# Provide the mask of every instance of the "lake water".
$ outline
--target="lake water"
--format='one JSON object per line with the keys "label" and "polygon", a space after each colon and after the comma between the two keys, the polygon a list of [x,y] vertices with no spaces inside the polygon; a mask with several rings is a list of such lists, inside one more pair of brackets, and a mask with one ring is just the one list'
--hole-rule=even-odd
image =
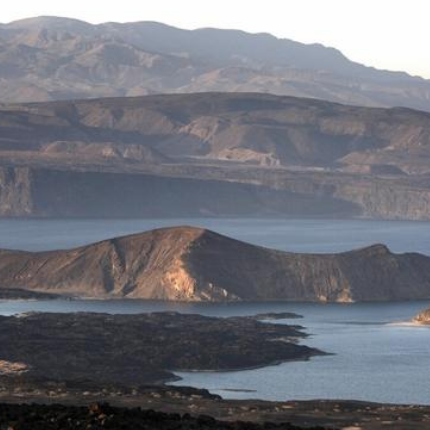
{"label": "lake water", "polygon": [[[263,312],[286,311],[296,312],[304,316],[302,320],[280,321],[304,325],[311,336],[302,342],[335,355],[313,358],[307,362],[293,362],[248,371],[215,373],[190,372],[178,374],[184,379],[179,384],[206,388],[227,398],[259,398],[271,400],[328,398],[356,399],[385,402],[430,404],[430,329],[405,325],[416,313],[430,304],[430,302],[346,304],[255,303],[217,304],[179,304],[138,301],[68,301],[0,302],[0,314],[7,315],[29,311],[63,312],[86,311],[117,313],[132,313],[171,310],[217,316],[250,315]],[[387,222],[336,220],[189,220],[81,220],[77,221],[57,220],[0,220],[0,248],[9,248],[33,250],[67,248],[111,237],[169,225],[200,225],[242,240],[279,249],[308,252],[332,252],[346,250],[379,242],[386,243],[395,252],[417,251],[430,255],[430,223]]]}

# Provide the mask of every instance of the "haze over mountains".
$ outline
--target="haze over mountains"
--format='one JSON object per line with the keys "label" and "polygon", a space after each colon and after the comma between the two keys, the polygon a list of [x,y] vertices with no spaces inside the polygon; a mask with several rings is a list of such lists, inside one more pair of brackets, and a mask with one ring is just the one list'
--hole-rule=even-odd
{"label": "haze over mountains", "polygon": [[188,31],[153,22],[91,24],[66,18],[38,17],[0,25],[0,97],[3,102],[20,102],[113,96],[132,96],[158,93],[219,91],[240,92],[268,92],[274,94],[316,98],[345,103],[369,106],[403,106],[430,111],[430,81],[398,72],[379,71],[350,61],[339,51],[316,44],[307,45],[285,39],[278,39],[268,34],[250,34],[235,30],[204,29]]}

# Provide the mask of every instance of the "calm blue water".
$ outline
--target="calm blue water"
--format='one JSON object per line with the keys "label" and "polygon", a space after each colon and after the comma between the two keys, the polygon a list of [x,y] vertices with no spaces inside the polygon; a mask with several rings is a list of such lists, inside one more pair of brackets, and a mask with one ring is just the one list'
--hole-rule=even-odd
{"label": "calm blue water", "polygon": [[312,304],[286,304],[254,306],[253,311],[293,311],[306,316],[301,320],[291,320],[307,327],[307,332],[313,335],[302,343],[336,354],[334,356],[316,357],[307,362],[291,362],[255,370],[223,373],[177,373],[184,379],[174,385],[188,385],[207,389],[226,398],[261,398],[269,400],[283,400],[292,399],[301,400],[321,398],[367,400],[381,402],[430,404],[430,328],[405,326],[391,323],[408,320],[427,304],[422,302],[414,303],[360,304],[347,305],[333,304],[324,305]]}
{"label": "calm blue water", "polygon": [[[304,315],[304,319],[292,321],[306,326],[310,337],[303,342],[336,355],[314,358],[307,362],[292,362],[250,371],[215,373],[178,373],[183,379],[179,384],[206,388],[227,398],[258,398],[274,400],[328,398],[345,398],[385,402],[430,404],[430,329],[397,324],[409,320],[420,310],[427,307],[430,302],[419,302],[372,304],[328,304],[270,303],[210,304],[179,304],[138,301],[59,301],[0,302],[0,314],[7,315],[28,311],[66,312],[85,311],[116,313],[133,313],[170,310],[218,316],[243,315],[277,311],[291,311]],[[332,252],[346,250],[379,242],[386,243],[396,252],[417,251],[430,255],[430,223],[313,220],[193,220],[81,220],[77,221],[17,220],[0,220],[0,248],[36,250],[72,247],[119,235],[170,225],[199,225],[253,243],[286,250],[309,252]]]}

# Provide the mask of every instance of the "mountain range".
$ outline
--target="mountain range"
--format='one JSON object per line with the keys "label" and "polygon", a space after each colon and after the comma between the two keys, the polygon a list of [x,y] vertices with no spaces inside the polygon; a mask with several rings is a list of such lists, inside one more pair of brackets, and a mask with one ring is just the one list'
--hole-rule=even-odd
{"label": "mountain range", "polygon": [[209,28],[194,30],[184,30],[153,22],[91,24],[77,20],[54,17],[37,17],[0,25],[0,99],[4,102],[21,102],[103,97],[134,96],[162,93],[171,93],[225,91],[232,92],[258,92],[314,98],[350,104],[369,106],[402,106],[430,111],[430,81],[404,73],[379,70],[350,61],[340,51],[317,44],[305,44],[286,39],[279,39],[269,34],[252,34],[241,31]]}
{"label": "mountain range", "polygon": [[250,93],[198,93],[21,104],[0,104],[0,216],[102,217],[255,216],[318,216],[424,220],[430,218],[430,113],[401,108],[370,108],[349,106],[318,100]]}

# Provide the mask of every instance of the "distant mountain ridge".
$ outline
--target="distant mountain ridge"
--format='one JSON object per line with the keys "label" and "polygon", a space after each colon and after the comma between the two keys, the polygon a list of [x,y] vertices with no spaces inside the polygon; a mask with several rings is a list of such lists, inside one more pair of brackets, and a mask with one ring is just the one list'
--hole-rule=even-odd
{"label": "distant mountain ridge", "polygon": [[107,298],[131,298],[185,301],[208,301],[267,300],[342,302],[426,299],[430,294],[430,257],[414,253],[395,255],[381,244],[358,250],[336,254],[297,254],[272,250],[238,241],[204,229],[184,226],[160,229],[109,240],[70,250],[41,252],[0,251],[0,289],[14,289],[68,296]]}
{"label": "distant mountain ridge", "polygon": [[42,101],[61,99],[143,95],[156,93],[220,91],[267,92],[282,95],[317,98],[338,102],[370,106],[403,106],[430,111],[430,81],[401,72],[382,71],[350,61],[340,51],[317,44],[308,45],[286,39],[279,39],[269,34],[252,34],[241,31],[212,29],[184,30],[153,22],[89,24],[78,20],[53,17],[37,17],[0,25],[0,95],[3,102]]}
{"label": "distant mountain ridge", "polygon": [[403,108],[371,108],[348,106],[325,101],[252,93],[197,93],[22,104],[0,104],[0,216],[99,217],[266,216],[290,217],[305,216],[355,217],[360,216],[375,218],[430,220],[430,113]]}
{"label": "distant mountain ridge", "polygon": [[237,163],[251,166],[319,168],[357,170],[367,168],[363,173],[370,173],[370,166],[392,166],[394,174],[430,174],[430,114],[402,108],[383,109],[348,106],[315,100],[250,93],[197,93],[191,94],[161,95],[42,103],[0,105],[0,155],[5,151],[16,151],[16,155],[37,155],[45,159],[57,155],[79,156],[84,155],[115,160],[132,160],[149,164],[186,162],[196,164],[203,162],[220,163]]}

